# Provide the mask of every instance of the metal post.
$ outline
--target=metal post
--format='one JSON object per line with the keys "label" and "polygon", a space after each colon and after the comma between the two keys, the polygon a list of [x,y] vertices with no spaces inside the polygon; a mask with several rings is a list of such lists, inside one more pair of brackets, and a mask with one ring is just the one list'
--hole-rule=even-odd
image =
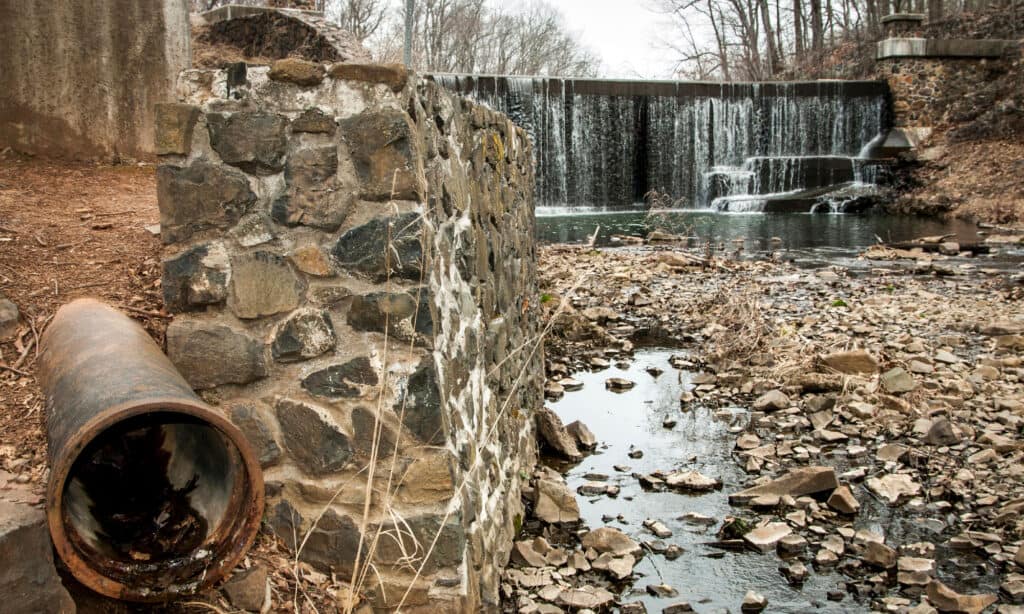
{"label": "metal post", "polygon": [[405,26],[404,53],[403,57],[405,66],[411,68],[412,62],[412,43],[413,31],[414,9],[414,0],[406,0],[405,17]]}

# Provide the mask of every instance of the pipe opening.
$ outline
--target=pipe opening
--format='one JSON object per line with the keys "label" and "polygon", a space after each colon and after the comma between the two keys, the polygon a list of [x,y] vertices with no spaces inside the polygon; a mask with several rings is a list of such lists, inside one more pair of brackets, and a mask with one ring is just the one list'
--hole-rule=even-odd
{"label": "pipe opening", "polygon": [[242,455],[232,441],[214,425],[193,416],[171,411],[157,411],[128,418],[103,430],[84,447],[72,464],[63,485],[61,515],[68,540],[85,564],[105,577],[132,588],[140,597],[186,592],[202,581],[212,566],[221,565],[244,529],[246,515],[240,509],[252,499],[251,488]]}

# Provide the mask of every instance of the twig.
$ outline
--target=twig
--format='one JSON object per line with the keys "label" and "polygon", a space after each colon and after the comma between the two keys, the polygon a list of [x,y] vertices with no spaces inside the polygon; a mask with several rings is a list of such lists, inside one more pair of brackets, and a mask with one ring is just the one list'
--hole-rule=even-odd
{"label": "twig", "polygon": [[26,372],[11,366],[1,363],[0,364],[0,370],[6,370],[17,374],[23,376],[27,376],[30,375]]}
{"label": "twig", "polygon": [[119,305],[119,308],[131,313],[151,317],[167,319],[171,319],[173,316],[160,312],[142,309],[125,305]]}

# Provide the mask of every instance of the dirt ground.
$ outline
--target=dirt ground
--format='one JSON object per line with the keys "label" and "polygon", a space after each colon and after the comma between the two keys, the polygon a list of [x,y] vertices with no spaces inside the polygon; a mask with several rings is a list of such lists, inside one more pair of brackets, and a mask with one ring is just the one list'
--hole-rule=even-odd
{"label": "dirt ground", "polygon": [[44,403],[35,378],[36,341],[56,310],[64,303],[84,295],[101,298],[139,319],[156,338],[162,341],[166,320],[161,314],[159,238],[144,228],[158,222],[154,166],[98,166],[93,164],[44,161],[8,155],[0,158],[0,291],[19,307],[22,320],[17,338],[0,346],[0,467],[29,469],[28,482],[42,490],[45,468]]}

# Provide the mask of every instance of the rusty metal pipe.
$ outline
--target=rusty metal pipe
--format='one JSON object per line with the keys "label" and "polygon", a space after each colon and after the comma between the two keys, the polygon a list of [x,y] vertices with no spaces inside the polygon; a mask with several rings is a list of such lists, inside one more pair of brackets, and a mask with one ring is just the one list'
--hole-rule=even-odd
{"label": "rusty metal pipe", "polygon": [[50,475],[47,488],[47,518],[56,551],[74,576],[87,587],[112,598],[146,602],[165,601],[202,591],[229,573],[248,550],[258,530],[264,503],[263,481],[257,457],[242,433],[196,395],[146,332],[127,316],[100,301],[82,298],[60,308],[42,338],[38,372],[46,403]]}

